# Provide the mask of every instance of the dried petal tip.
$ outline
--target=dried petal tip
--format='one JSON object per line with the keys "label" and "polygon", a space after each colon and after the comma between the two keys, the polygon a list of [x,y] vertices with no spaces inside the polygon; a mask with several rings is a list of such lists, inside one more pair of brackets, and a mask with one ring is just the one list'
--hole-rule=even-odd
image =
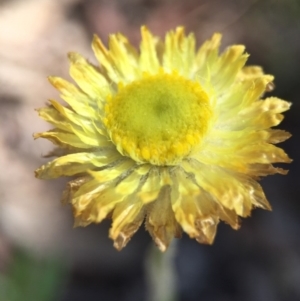
{"label": "dried petal tip", "polygon": [[165,252],[167,249],[169,245],[164,244],[163,241],[160,240],[156,237],[154,240],[155,243],[161,252]]}
{"label": "dried petal tip", "polygon": [[215,238],[217,225],[218,225],[219,219],[216,217],[207,217],[209,218],[204,218],[200,220],[196,220],[196,227],[199,231],[199,236],[196,237],[196,240],[201,243],[210,244],[212,244]]}
{"label": "dried petal tip", "polygon": [[130,241],[131,237],[132,236],[127,236],[123,233],[120,233],[118,237],[114,240],[114,244],[113,244],[115,248],[119,251],[121,251],[127,244]]}

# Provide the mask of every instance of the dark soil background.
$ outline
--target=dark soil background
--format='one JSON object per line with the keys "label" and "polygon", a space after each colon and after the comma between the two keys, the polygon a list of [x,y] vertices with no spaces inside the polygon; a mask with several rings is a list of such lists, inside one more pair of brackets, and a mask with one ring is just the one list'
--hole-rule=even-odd
{"label": "dark soil background", "polygon": [[[72,215],[69,207],[61,207],[59,199],[66,180],[41,181],[34,178],[33,170],[46,161],[41,157],[53,147],[47,141],[33,141],[31,133],[45,130],[50,127],[38,118],[34,109],[45,105],[47,98],[58,98],[58,94],[45,79],[49,74],[69,78],[66,53],[70,51],[80,52],[91,61],[95,62],[90,46],[92,34],[97,33],[106,43],[108,34],[119,31],[128,36],[134,45],[138,45],[140,38],[139,28],[144,23],[157,35],[163,36],[166,31],[178,25],[184,25],[187,31],[195,32],[199,45],[216,31],[223,32],[223,47],[232,44],[245,44],[250,57],[249,64],[262,65],[266,73],[274,74],[276,89],[270,94],[292,102],[292,106],[280,128],[290,131],[294,137],[281,145],[294,160],[287,176],[271,176],[261,181],[274,212],[255,210],[250,218],[243,220],[241,230],[235,231],[225,224],[221,224],[213,247],[201,245],[185,236],[178,243],[178,249],[175,261],[178,275],[178,290],[182,301],[300,301],[300,166],[299,162],[300,120],[300,0],[112,0],[0,0],[0,301],[140,301],[147,300],[147,288],[144,267],[144,260],[147,249],[152,243],[149,236],[142,227],[125,249],[120,253],[115,250],[107,236],[110,221],[84,228],[72,229]],[[45,296],[31,297],[30,293],[40,287]]]}

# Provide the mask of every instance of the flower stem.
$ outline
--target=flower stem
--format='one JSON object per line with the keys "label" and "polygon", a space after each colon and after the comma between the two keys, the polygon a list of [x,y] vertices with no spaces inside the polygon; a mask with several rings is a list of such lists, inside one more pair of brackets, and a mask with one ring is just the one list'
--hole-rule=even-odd
{"label": "flower stem", "polygon": [[176,254],[177,244],[174,239],[167,251],[163,253],[153,244],[149,248],[145,263],[147,287],[148,291],[147,297],[146,301],[178,301],[177,280],[177,275],[176,270],[174,264],[174,259]]}

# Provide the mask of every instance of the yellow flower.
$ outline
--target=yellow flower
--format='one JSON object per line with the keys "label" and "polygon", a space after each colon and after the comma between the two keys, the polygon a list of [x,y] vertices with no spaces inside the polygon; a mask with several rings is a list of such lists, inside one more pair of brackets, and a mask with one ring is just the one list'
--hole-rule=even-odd
{"label": "yellow flower", "polygon": [[196,51],[194,34],[186,35],[182,26],[167,33],[164,42],[152,35],[146,27],[141,27],[142,41],[138,52],[122,34],[110,35],[108,50],[96,35],[91,46],[101,66],[94,66],[77,53],[70,53],[70,73],[78,87],[58,77],[49,77],[51,84],[60,91],[62,99],[66,102],[65,106],[52,99],[49,106],[38,110],[40,117],[56,127],[51,131],[34,134],[35,138],[46,138],[60,147],[52,153],[57,158],[37,169],[36,176],[44,180],[64,176],[74,176],[63,195],[63,202],[72,203],[76,225],[85,226],[91,223],[98,223],[107,218],[112,218],[112,226],[109,233],[117,249],[122,249],[145,220],[146,227],[161,251],[166,250],[173,237],[180,237],[182,230],[199,242],[212,244],[215,236],[217,225],[221,219],[235,229],[239,229],[239,216],[248,217],[254,207],[271,208],[260,185],[256,181],[259,177],[277,173],[286,174],[283,169],[272,166],[276,162],[291,162],[284,151],[273,145],[287,139],[290,135],[285,131],[270,128],[279,124],[283,118],[281,113],[289,109],[290,104],[275,97],[262,99],[264,92],[272,87],[273,76],[264,74],[260,67],[244,67],[248,55],[244,53],[244,45],[233,45],[219,55],[221,35],[216,33]]}

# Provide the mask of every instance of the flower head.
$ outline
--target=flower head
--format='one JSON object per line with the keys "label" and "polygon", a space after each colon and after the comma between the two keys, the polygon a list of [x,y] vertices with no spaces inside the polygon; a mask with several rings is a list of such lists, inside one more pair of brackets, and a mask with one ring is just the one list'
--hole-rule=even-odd
{"label": "flower head", "polygon": [[112,218],[112,226],[109,233],[117,249],[122,249],[145,220],[146,227],[160,249],[164,251],[174,237],[180,237],[182,230],[201,243],[213,243],[219,221],[223,220],[235,229],[239,228],[239,216],[248,217],[254,207],[271,208],[258,181],[259,177],[277,173],[285,174],[285,171],[272,165],[277,162],[291,162],[284,151],[274,145],[287,139],[290,135],[285,131],[270,128],[279,124],[283,118],[281,113],[289,109],[290,104],[275,97],[262,99],[264,92],[272,87],[273,76],[264,74],[260,67],[244,67],[248,56],[244,51],[244,46],[234,44],[219,55],[221,35],[216,33],[196,51],[194,34],[186,35],[182,27],[167,33],[164,42],[152,35],[146,27],[141,27],[142,41],[138,52],[122,34],[111,35],[107,49],[96,35],[91,46],[101,66],[95,66],[75,52],[68,55],[71,63],[70,73],[77,86],[57,77],[49,77],[51,84],[60,91],[62,99],[66,102],[65,106],[54,100],[50,100],[50,106],[38,110],[40,116],[54,126],[53,130],[35,134],[35,138],[47,138],[59,147],[53,153],[57,158],[36,170],[36,177],[46,179],[64,176],[77,176],[68,185],[63,195],[63,202],[72,203],[76,225],[85,226],[91,223],[98,223],[107,218]]}

